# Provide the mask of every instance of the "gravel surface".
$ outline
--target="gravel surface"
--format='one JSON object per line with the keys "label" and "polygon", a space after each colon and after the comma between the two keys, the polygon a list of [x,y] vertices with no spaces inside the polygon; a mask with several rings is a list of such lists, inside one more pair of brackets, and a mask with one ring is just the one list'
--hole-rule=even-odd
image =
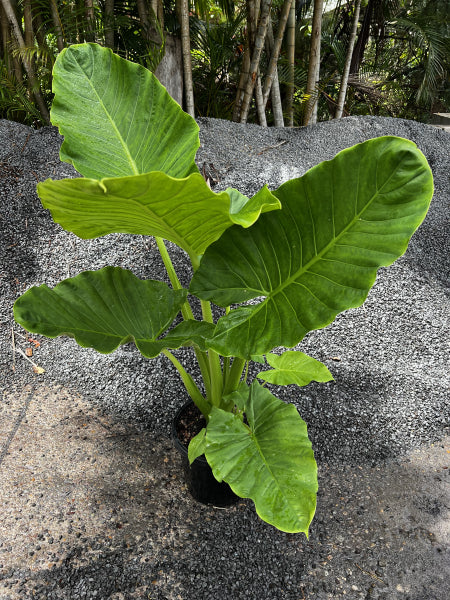
{"label": "gravel surface", "polygon": [[[232,186],[252,195],[266,182],[272,189],[344,148],[373,137],[389,134],[412,139],[426,155],[434,174],[436,193],[429,213],[401,260],[381,271],[364,307],[341,314],[329,328],[309,334],[299,348],[327,364],[336,379],[333,383],[275,390],[278,396],[295,403],[307,423],[320,468],[319,504],[309,539],[281,533],[257,520],[250,501],[224,511],[197,505],[183,488],[179,459],[167,440],[171,417],[186,398],[175,371],[164,359],[144,360],[132,346],[125,346],[107,357],[79,347],[70,339],[39,339],[32,360],[46,371],[38,376],[18,351],[26,346],[21,329],[12,322],[11,308],[15,298],[29,287],[45,282],[50,286],[87,268],[97,269],[109,264],[126,267],[142,278],[164,279],[164,270],[152,240],[138,236],[110,235],[98,240],[80,240],[54,224],[34,193],[37,180],[77,176],[72,167],[58,161],[60,137],[53,127],[36,131],[15,123],[0,120],[0,373],[3,397],[0,409],[0,505],[6,508],[0,519],[0,599],[31,598],[182,598],[237,598],[286,599],[359,598],[443,600],[448,579],[448,463],[449,333],[448,163],[450,135],[433,127],[403,120],[352,117],[296,130],[270,129],[201,118],[201,145],[197,159],[217,190]],[[169,248],[184,285],[189,281],[189,266],[182,252]],[[189,365],[190,354],[179,350],[176,356]],[[75,513],[66,504],[77,501]],[[11,345],[14,328],[15,364]]]}

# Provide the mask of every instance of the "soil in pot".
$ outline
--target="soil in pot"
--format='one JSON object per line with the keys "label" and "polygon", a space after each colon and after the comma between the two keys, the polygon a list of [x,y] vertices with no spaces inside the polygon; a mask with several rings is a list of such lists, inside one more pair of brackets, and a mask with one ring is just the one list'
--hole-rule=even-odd
{"label": "soil in pot", "polygon": [[188,448],[190,440],[197,435],[206,424],[205,418],[193,402],[189,401],[179,410],[174,419],[172,427],[172,435],[175,447],[181,453],[186,482],[193,497],[198,501],[205,504],[212,504],[216,506],[228,506],[238,501],[239,497],[235,495],[227,483],[216,480],[204,455],[198,457],[190,466],[188,458]]}

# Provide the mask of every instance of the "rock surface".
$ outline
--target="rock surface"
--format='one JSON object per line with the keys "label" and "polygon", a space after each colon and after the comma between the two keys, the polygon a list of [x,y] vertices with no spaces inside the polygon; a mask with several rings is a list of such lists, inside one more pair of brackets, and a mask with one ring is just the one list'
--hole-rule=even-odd
{"label": "rock surface", "polygon": [[[201,118],[201,145],[197,158],[216,190],[232,186],[251,195],[266,183],[273,188],[351,145],[379,135],[398,135],[413,140],[426,155],[434,174],[436,193],[428,215],[403,257],[388,269],[382,269],[364,307],[341,314],[328,329],[309,334],[300,348],[325,363],[335,375],[334,383],[276,390],[278,395],[295,404],[308,424],[320,471],[318,508],[309,539],[279,532],[258,520],[250,501],[224,511],[196,504],[184,489],[179,459],[168,440],[171,415],[186,399],[172,366],[160,358],[148,362],[129,345],[106,357],[78,347],[72,340],[38,338],[39,345],[25,342],[21,329],[13,324],[11,310],[15,298],[32,285],[53,284],[86,268],[96,269],[111,263],[132,269],[137,276],[164,279],[163,267],[151,239],[115,234],[98,240],[80,240],[54,224],[34,193],[37,180],[75,176],[72,166],[58,162],[60,137],[53,127],[35,131],[15,123],[0,120],[0,381],[3,395],[0,410],[0,598],[114,598],[192,599],[235,598],[287,599],[364,598],[442,600],[449,576],[449,498],[445,486],[448,481],[449,318],[448,165],[450,135],[432,127],[404,120],[353,117],[299,129],[269,129]],[[189,264],[173,245],[169,250],[185,284],[189,278]],[[32,360],[46,371],[38,376],[19,352],[28,346],[33,348]],[[189,353],[180,350],[178,357],[189,364]],[[11,350],[12,330],[16,352]]]}

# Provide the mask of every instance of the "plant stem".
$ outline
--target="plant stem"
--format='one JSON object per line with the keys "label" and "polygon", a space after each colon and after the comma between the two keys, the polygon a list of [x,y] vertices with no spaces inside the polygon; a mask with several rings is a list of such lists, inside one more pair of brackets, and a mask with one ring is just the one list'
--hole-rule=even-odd
{"label": "plant stem", "polygon": [[[220,406],[223,389],[223,378],[219,355],[213,350],[209,349],[208,354],[209,368],[211,387],[211,396],[209,399],[214,406]],[[212,313],[210,301],[201,300],[201,305],[203,317],[204,320],[210,323],[214,323]]]}
{"label": "plant stem", "polygon": [[223,376],[223,382],[224,388],[226,387],[228,376],[229,378],[230,366],[230,357],[224,357]]}
{"label": "plant stem", "polygon": [[162,352],[172,363],[176,368],[180,375],[184,385],[189,395],[193,401],[207,419],[210,411],[210,406],[203,396],[190,375],[172,353],[168,349],[163,349]]}
{"label": "plant stem", "polygon": [[235,357],[232,364],[223,393],[224,396],[236,390],[240,381],[244,367],[246,363],[246,360],[238,357]]}
{"label": "plant stem", "polygon": [[213,402],[212,401],[211,380],[210,368],[207,354],[206,352],[202,352],[198,347],[194,346],[194,349],[201,373],[206,393],[206,396],[209,403]]}
{"label": "plant stem", "polygon": [[203,318],[206,322],[213,323],[213,318],[212,314],[211,305],[209,301],[201,300],[201,306]]}
{"label": "plant stem", "polygon": [[[182,289],[181,285],[166,247],[163,239],[159,237],[155,237],[158,248],[170,280],[174,289]],[[200,368],[207,396],[209,402],[211,402],[211,377],[209,364],[207,354],[196,347],[194,347],[195,354]],[[186,300],[181,309],[182,315],[185,320],[193,320],[194,316],[189,302]]]}
{"label": "plant stem", "polygon": [[[162,259],[170,280],[172,285],[175,290],[182,289],[182,287],[174,268],[173,264],[169,255],[163,239],[160,237],[155,237],[156,242]],[[193,313],[188,301],[186,300],[182,308],[182,315],[185,320],[194,319]]]}
{"label": "plant stem", "polygon": [[210,349],[208,352],[209,366],[211,377],[211,401],[213,405],[219,407],[221,402],[223,389],[223,380],[221,367],[219,355],[214,351]]}

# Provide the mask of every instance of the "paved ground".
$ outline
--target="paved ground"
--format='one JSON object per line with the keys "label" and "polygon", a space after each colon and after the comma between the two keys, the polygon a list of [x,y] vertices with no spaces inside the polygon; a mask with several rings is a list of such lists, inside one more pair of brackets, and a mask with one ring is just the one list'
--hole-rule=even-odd
{"label": "paved ground", "polygon": [[[47,388],[30,375],[30,384],[3,394],[0,415],[0,436],[2,453],[0,499],[0,600],[67,598],[141,599],[252,598],[253,570],[257,566],[267,591],[263,598],[399,598],[444,600],[448,580],[450,525],[448,501],[450,439],[416,451],[381,467],[355,466],[347,469],[321,464],[318,513],[308,542],[304,537],[269,531],[274,548],[268,557],[249,558],[244,577],[225,582],[221,594],[218,582],[198,596],[186,571],[201,583],[207,573],[212,582],[225,561],[241,561],[240,544],[251,539],[257,548],[269,528],[256,520],[251,504],[244,501],[226,510],[196,504],[185,489],[179,458],[168,439],[115,422],[98,412],[80,396],[61,387]],[[301,570],[303,584],[295,589],[289,579],[290,569],[294,581]],[[274,561],[278,553],[286,571],[282,574]],[[220,540],[213,537],[216,530],[228,532]],[[200,556],[206,545],[209,556]]]}

